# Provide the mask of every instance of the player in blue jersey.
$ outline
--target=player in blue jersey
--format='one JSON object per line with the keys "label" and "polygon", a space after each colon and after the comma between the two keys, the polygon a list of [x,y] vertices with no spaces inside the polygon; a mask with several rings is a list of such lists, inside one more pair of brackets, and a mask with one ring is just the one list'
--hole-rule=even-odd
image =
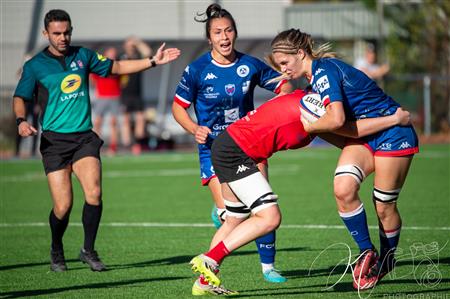
{"label": "player in blue jersey", "polygon": [[82,214],[82,221],[85,235],[84,244],[80,252],[80,260],[88,264],[93,271],[102,271],[106,269],[94,248],[102,211],[101,166],[100,151],[103,141],[92,131],[91,110],[89,95],[89,74],[94,73],[104,77],[114,74],[118,75],[138,72],[176,59],[181,52],[176,48],[164,49],[164,43],[158,50],[154,57],[137,60],[113,61],[87,48],[70,46],[72,31],[71,19],[66,11],[55,9],[48,12],[44,19],[44,37],[50,42],[47,47],[25,63],[21,77],[13,97],[13,107],[20,137],[28,137],[37,133],[36,129],[26,121],[25,101],[30,101],[35,95],[41,108],[40,122],[42,129],[40,149],[53,204],[49,217],[52,241],[50,254],[52,271],[61,272],[67,270],[62,239],[69,222],[69,217],[73,203],[72,174],[76,176],[84,192],[85,201]]}
{"label": "player in blue jersey", "polygon": [[[394,253],[399,242],[401,220],[396,202],[406,178],[414,154],[418,152],[418,139],[413,127],[409,126],[396,126],[357,140],[349,140],[341,153],[335,173],[334,184],[334,192],[340,216],[360,249],[361,253],[353,272],[353,284],[356,289],[370,289],[385,275],[392,270],[395,262]],[[272,54],[269,58],[275,68],[281,71],[286,78],[294,79],[303,76],[308,79],[314,91],[320,94],[327,108],[324,116],[312,124],[305,123],[305,130],[310,133],[330,132],[343,126],[344,122],[368,118],[375,118],[393,114],[400,105],[389,96],[372,80],[362,72],[336,58],[334,53],[330,52],[327,44],[315,49],[310,35],[294,28],[280,33],[272,40]],[[359,185],[372,171],[374,175],[373,200],[377,213],[379,226],[380,250],[378,254],[370,239],[364,207],[358,195]]]}
{"label": "player in blue jersey", "polygon": [[[172,108],[173,114],[178,123],[188,132],[194,135],[198,146],[202,184],[208,186],[223,222],[225,210],[219,182],[215,174],[211,161],[211,147],[213,140],[231,124],[254,109],[253,96],[255,87],[259,86],[276,93],[283,94],[292,91],[291,84],[284,80],[278,83],[268,83],[272,79],[280,75],[257,58],[235,51],[235,43],[237,36],[237,30],[235,22],[231,14],[216,4],[210,4],[205,13],[197,15],[203,19],[196,18],[197,21],[206,23],[206,36],[212,50],[204,54],[186,67],[177,88]],[[261,259],[265,279],[272,282],[284,282],[285,280],[274,268],[275,244],[275,231],[257,240],[257,244]],[[194,122],[186,111],[193,104],[198,122]],[[260,165],[264,173],[268,173],[265,165]],[[216,212],[212,215],[217,218]],[[221,223],[216,221],[218,227]]]}

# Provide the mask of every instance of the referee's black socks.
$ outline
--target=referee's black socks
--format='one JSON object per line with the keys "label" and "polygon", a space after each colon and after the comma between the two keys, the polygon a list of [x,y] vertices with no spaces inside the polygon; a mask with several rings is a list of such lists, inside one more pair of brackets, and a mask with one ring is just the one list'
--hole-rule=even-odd
{"label": "referee's black socks", "polygon": [[49,216],[49,222],[51,230],[52,237],[52,241],[51,245],[52,251],[63,251],[63,246],[62,239],[69,222],[69,220],[70,210],[62,219],[58,219],[54,213],[53,209],[52,209]]}
{"label": "referee's black socks", "polygon": [[83,209],[82,220],[84,231],[85,236],[84,243],[84,249],[87,251],[93,251],[96,238],[102,213],[102,202],[97,206],[89,204],[85,202]]}

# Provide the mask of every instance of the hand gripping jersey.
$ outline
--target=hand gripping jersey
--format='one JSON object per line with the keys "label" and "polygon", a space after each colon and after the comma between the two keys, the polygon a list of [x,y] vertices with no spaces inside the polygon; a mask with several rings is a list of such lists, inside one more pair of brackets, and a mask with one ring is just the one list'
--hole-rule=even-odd
{"label": "hand gripping jersey", "polygon": [[210,52],[208,52],[186,67],[177,88],[174,100],[183,107],[186,108],[193,104],[195,109],[197,120],[199,125],[209,127],[212,131],[211,137],[214,138],[223,131],[229,125],[242,117],[248,112],[254,109],[253,98],[254,90],[257,85],[273,92],[279,93],[281,85],[287,81],[275,83],[268,83],[269,80],[280,75],[261,61],[251,56],[236,52],[236,60],[232,64],[222,65],[214,61]]}
{"label": "hand gripping jersey", "polygon": [[276,152],[289,149],[295,149],[303,147],[307,145],[312,141],[314,137],[309,135],[304,129],[300,119],[300,111],[299,104],[300,100],[306,93],[300,90],[297,90],[292,93],[278,97],[266,102],[255,110],[251,111],[244,117],[228,127],[227,131],[239,147],[251,158],[257,163],[270,157]]}
{"label": "hand gripping jersey", "polygon": [[90,99],[89,96],[89,85],[88,81],[90,73],[95,73],[103,77],[109,76],[112,67],[113,61],[89,49],[78,47],[70,47],[66,56],[54,56],[46,49],[35,56],[24,64],[22,75],[13,96],[22,98],[27,101],[32,99],[33,94],[37,94],[38,101],[41,106],[42,112],[40,120],[43,131],[50,131],[60,133],[72,133],[88,131],[92,128]]}

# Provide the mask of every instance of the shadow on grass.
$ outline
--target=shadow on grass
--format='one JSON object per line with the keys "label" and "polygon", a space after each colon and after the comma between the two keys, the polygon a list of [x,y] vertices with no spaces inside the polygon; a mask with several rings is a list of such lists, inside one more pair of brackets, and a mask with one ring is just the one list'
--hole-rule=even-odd
{"label": "shadow on grass", "polygon": [[[121,269],[137,267],[157,266],[164,265],[168,265],[187,264],[195,256],[191,255],[183,255],[179,256],[168,257],[161,259],[146,261],[134,263],[124,264],[108,264],[108,269]],[[238,251],[232,254],[232,256],[239,256],[254,255],[258,253],[256,249],[253,251],[249,250],[243,251]],[[279,252],[287,251],[288,252],[292,251],[294,252],[299,251],[303,251],[306,249],[302,247],[298,247],[294,248],[287,248],[276,250]]]}
{"label": "shadow on grass", "polygon": [[[43,266],[48,265],[49,269],[50,267],[50,259],[47,261],[45,261],[33,263],[29,263],[10,265],[4,266],[0,266],[0,271],[4,271],[14,269],[32,267],[39,266]],[[78,259],[66,259],[66,262],[80,262],[80,260]]]}
{"label": "shadow on grass", "polygon": [[[281,296],[288,296],[313,294],[317,295],[319,294],[325,297],[337,296],[345,294],[350,294],[354,293],[354,298],[358,298],[357,291],[352,286],[352,282],[343,282],[338,284],[330,289],[326,289],[328,285],[324,284],[305,285],[298,287],[279,287],[267,289],[256,289],[238,290],[240,294],[232,298],[246,297]],[[397,280],[383,280],[380,284],[381,287],[386,284],[393,285],[387,287],[393,291],[379,293],[377,290],[377,286],[372,290],[361,292],[362,298],[377,297],[387,298],[385,296],[407,297],[408,295],[421,294],[436,294],[440,293],[447,294],[450,289],[447,287],[439,289],[438,285],[433,288],[423,286],[423,289],[417,289],[409,291],[398,291],[392,288],[394,286],[399,286],[409,284],[417,284],[417,281],[413,279],[401,279]],[[443,285],[447,286],[450,281],[450,279],[442,279],[439,285]]]}
{"label": "shadow on grass", "polygon": [[143,279],[128,280],[115,282],[99,283],[81,285],[77,285],[66,287],[45,289],[31,290],[20,291],[4,292],[0,293],[1,298],[16,298],[30,296],[34,296],[55,294],[62,293],[67,291],[89,289],[98,289],[116,287],[124,286],[142,283],[147,283],[157,281],[170,281],[184,279],[187,277],[163,277],[159,278]]}

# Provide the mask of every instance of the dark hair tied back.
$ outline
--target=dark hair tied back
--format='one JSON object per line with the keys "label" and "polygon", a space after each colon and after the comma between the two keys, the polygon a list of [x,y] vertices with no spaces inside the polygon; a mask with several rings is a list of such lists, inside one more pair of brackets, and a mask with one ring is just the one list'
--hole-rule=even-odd
{"label": "dark hair tied back", "polygon": [[210,36],[210,23],[212,19],[221,18],[227,18],[230,20],[235,31],[237,37],[237,29],[236,24],[233,17],[232,16],[227,10],[222,8],[219,4],[213,3],[208,6],[205,12],[201,13],[197,12],[195,17],[194,18],[195,21],[203,23],[206,23],[205,29],[206,31],[206,36],[209,40]]}

